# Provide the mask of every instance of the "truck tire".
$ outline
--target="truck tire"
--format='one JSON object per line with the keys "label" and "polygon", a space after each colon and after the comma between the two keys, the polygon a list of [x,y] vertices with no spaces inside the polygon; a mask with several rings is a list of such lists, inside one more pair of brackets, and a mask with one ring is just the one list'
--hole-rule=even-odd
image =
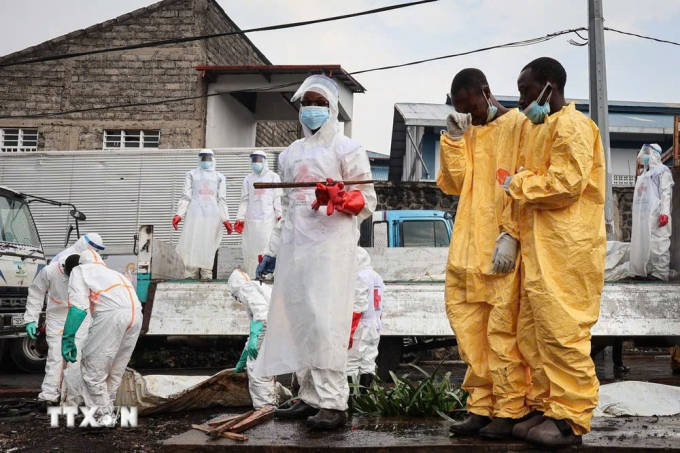
{"label": "truck tire", "polygon": [[39,353],[36,348],[35,341],[34,341],[27,337],[22,337],[10,340],[9,352],[12,359],[17,366],[23,371],[31,373],[36,373],[43,372],[45,368],[46,356]]}
{"label": "truck tire", "polygon": [[392,379],[389,373],[391,371],[396,371],[399,366],[402,353],[403,341],[403,337],[393,336],[385,336],[380,338],[378,358],[376,358],[377,372],[378,377],[385,382],[392,382]]}

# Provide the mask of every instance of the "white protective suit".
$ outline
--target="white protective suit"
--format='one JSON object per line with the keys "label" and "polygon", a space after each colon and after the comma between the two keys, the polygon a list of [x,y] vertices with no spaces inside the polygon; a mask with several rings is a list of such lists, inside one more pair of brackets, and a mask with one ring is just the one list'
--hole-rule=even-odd
{"label": "white protective suit", "polygon": [[207,154],[213,156],[213,168],[208,170],[201,168],[199,159],[199,167],[186,173],[183,191],[178,204],[176,215],[182,218],[184,223],[180,239],[177,245],[176,250],[185,265],[185,278],[194,278],[211,279],[215,256],[217,250],[222,240],[224,228],[223,222],[230,220],[226,198],[226,178],[220,173],[215,170],[216,164],[213,151],[208,149],[202,149],[199,155]]}
{"label": "white protective suit", "polygon": [[[266,335],[266,323],[271,297],[271,287],[254,281],[244,272],[238,269],[230,275],[228,282],[228,288],[233,297],[243,305],[251,321],[259,321],[265,324],[258,338],[258,351]],[[247,358],[247,370],[249,382],[249,390],[254,409],[258,410],[267,405],[278,406],[278,396],[275,377],[257,377],[252,374],[257,359]]]}
{"label": "white protective suit", "polygon": [[[300,385],[299,396],[306,403],[316,408],[343,410],[347,408],[349,389],[345,373],[356,277],[357,222],[371,215],[377,205],[373,185],[353,185],[345,190],[359,190],[364,199],[364,206],[358,217],[335,211],[329,217],[323,208],[316,211],[310,207],[316,199],[314,188],[284,189],[282,199],[283,218],[277,224],[265,254],[277,257],[274,286],[267,326],[267,333],[254,370],[257,376],[272,376],[295,372]],[[324,76],[311,76],[305,80],[291,101],[299,100],[308,90],[319,93],[329,101],[330,117],[315,133],[303,124],[305,138],[295,142],[278,156],[282,182],[302,182],[325,181],[327,177],[336,180],[371,180],[371,171],[367,154],[360,144],[343,135],[338,120],[338,96],[336,83]]]}
{"label": "white protective suit", "polygon": [[142,322],[142,308],[132,285],[125,276],[107,267],[96,252],[90,250],[81,254],[80,264],[71,271],[68,295],[71,305],[91,313],[92,321],[84,348],[76,352],[81,358],[81,368],[84,391],[83,399],[88,406],[98,406],[99,416],[111,415],[119,386],[126,367],[132,354],[141,330]]}
{"label": "white protective suit", "polygon": [[370,258],[365,249],[357,247],[358,264],[356,298],[354,312],[363,314],[353,336],[353,347],[348,351],[347,376],[352,378],[355,383],[359,382],[359,376],[365,374],[375,374],[381,326],[381,318],[386,288],[382,279],[372,268]]}
{"label": "white protective suit", "polygon": [[[26,323],[33,322],[38,326],[40,314],[46,295],[47,299],[45,321],[46,335],[48,350],[45,368],[45,375],[38,399],[46,401],[55,402],[59,400],[64,367],[66,363],[63,359],[61,351],[61,344],[64,325],[68,312],[68,292],[69,278],[64,271],[64,262],[70,255],[60,254],[61,258],[57,260],[53,259],[50,264],[41,270],[37,275],[28,290],[28,295],[24,319]],[[83,320],[82,328],[76,333],[75,342],[77,347],[81,348],[87,335],[87,330],[91,321],[90,315]],[[67,364],[72,367],[77,364]]]}
{"label": "white protective suit", "polygon": [[89,233],[79,238],[72,246],[71,246],[57,254],[52,260],[54,262],[59,262],[62,258],[64,259],[73,254],[81,254],[84,250],[93,249],[99,252],[103,251],[106,248],[100,235],[96,233]]}
{"label": "white protective suit", "polygon": [[[629,271],[631,276],[640,276],[645,277],[650,275],[665,281],[669,279],[670,251],[670,238],[672,229],[671,210],[671,196],[674,183],[671,171],[661,161],[661,148],[657,145],[643,145],[638,157],[649,156],[649,165],[645,166],[645,170],[637,179],[635,189],[632,209],[633,213]],[[668,216],[668,222],[664,227],[659,227],[659,218],[662,214]]]}
{"label": "white protective suit", "polygon": [[242,249],[243,253],[245,271],[251,278],[255,278],[256,269],[259,263],[257,255],[262,255],[268,244],[271,233],[282,214],[281,203],[282,190],[278,189],[254,189],[253,183],[280,183],[280,176],[268,169],[266,155],[260,151],[256,151],[251,157],[256,154],[263,156],[265,166],[261,174],[252,173],[244,178],[241,194],[240,203],[236,219],[244,222]]}

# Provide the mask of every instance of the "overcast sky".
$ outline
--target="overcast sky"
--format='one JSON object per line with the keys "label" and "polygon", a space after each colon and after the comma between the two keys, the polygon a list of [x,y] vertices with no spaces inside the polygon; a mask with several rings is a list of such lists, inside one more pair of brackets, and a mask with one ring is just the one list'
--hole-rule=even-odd
{"label": "overcast sky", "polygon": [[[560,30],[587,26],[587,0],[442,0],[434,3],[359,18],[280,31],[253,33],[248,36],[274,64],[340,64],[348,71],[410,61],[541,36]],[[492,92],[498,95],[516,95],[516,76],[526,63],[539,56],[551,56],[562,62],[568,71],[567,97],[588,97],[588,48],[569,45],[566,36],[535,46],[498,50],[405,68],[356,76],[368,91],[355,97],[353,137],[362,142],[367,149],[388,154],[394,102],[443,103],[454,73],[466,67],[478,67],[486,73]],[[680,47],[605,32],[609,96],[611,100],[680,102]],[[0,30],[0,55],[6,54],[154,3],[147,0],[23,0],[2,3],[3,26]],[[348,13],[398,3],[393,0],[217,0],[226,12],[242,29]],[[680,0],[604,0],[605,26],[679,41]]]}

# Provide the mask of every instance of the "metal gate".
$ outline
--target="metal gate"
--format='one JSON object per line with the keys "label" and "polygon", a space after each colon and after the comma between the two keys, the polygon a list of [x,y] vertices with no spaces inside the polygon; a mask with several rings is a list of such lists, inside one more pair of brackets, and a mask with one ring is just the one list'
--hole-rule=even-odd
{"label": "metal gate", "polygon": [[[107,246],[106,254],[127,255],[133,254],[133,238],[140,224],[152,224],[157,239],[176,243],[180,234],[172,229],[171,223],[182,189],[186,171],[198,167],[198,150],[169,150],[73,151],[35,152],[6,155],[0,159],[0,184],[16,191],[74,204],[88,217],[81,225],[81,233],[96,232],[102,236]],[[249,154],[256,149],[267,153],[270,170],[278,171],[278,155],[284,148],[237,148],[233,149],[214,149],[216,156],[216,169],[227,177],[227,200],[232,223],[236,218],[243,178],[251,172]],[[31,207],[46,253],[51,256],[62,250],[69,220],[68,209],[34,203]],[[222,246],[240,246],[241,236],[235,233],[229,236],[225,233]],[[70,242],[75,240],[75,232]]]}

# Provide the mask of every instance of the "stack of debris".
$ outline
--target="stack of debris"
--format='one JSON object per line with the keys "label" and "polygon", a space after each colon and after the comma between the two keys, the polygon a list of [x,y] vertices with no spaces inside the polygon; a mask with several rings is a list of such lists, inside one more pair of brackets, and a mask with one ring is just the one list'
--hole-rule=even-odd
{"label": "stack of debris", "polygon": [[244,414],[219,417],[204,424],[200,425],[192,425],[193,428],[203,432],[213,439],[217,439],[222,437],[239,441],[247,441],[248,437],[240,433],[271,419],[274,417],[274,408],[269,406],[257,411],[251,411]]}

